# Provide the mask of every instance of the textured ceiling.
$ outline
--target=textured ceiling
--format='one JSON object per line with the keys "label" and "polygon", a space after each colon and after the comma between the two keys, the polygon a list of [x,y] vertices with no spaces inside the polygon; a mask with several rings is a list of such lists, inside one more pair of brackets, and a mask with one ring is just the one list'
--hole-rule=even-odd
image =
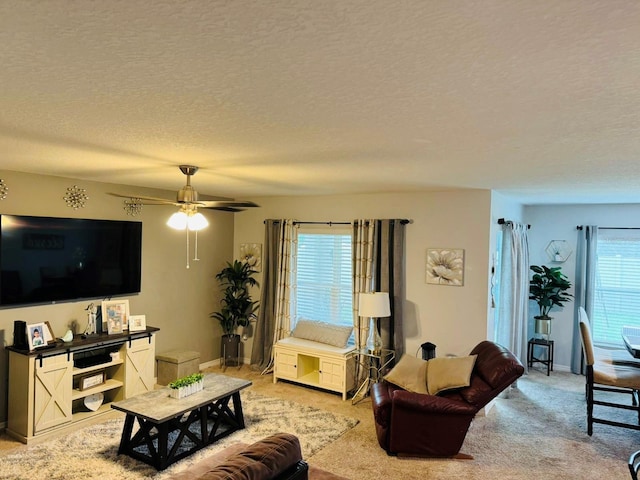
{"label": "textured ceiling", "polygon": [[640,202],[640,3],[636,0],[462,0],[184,1],[132,0],[84,1],[0,0],[0,168],[176,190],[185,183],[177,164],[195,164],[201,168],[192,183],[204,194],[243,198],[256,196],[410,191],[459,188],[495,189],[529,204],[576,202]]}

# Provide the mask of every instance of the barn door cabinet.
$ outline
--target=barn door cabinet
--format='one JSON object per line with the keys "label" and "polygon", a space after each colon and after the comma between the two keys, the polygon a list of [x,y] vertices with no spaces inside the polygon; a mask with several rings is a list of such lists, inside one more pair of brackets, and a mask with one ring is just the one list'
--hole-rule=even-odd
{"label": "barn door cabinet", "polygon": [[9,353],[9,387],[8,418],[6,432],[13,437],[25,443],[50,437],[78,425],[112,413],[111,403],[154,389],[155,333],[160,329],[149,327],[143,331],[111,335],[105,334],[96,335],[85,339],[78,337],[69,343],[59,343],[52,347],[31,352],[8,347]]}

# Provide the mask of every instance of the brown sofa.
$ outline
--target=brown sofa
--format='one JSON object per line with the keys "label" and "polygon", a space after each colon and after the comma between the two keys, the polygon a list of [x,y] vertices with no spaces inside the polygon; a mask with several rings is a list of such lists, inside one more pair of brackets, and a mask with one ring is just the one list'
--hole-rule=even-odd
{"label": "brown sofa", "polygon": [[278,433],[265,438],[250,445],[239,443],[230,446],[222,451],[208,457],[185,470],[172,476],[172,480],[321,480],[347,480],[343,478],[316,468],[310,468],[302,458],[300,443],[296,436],[286,433]]}
{"label": "brown sofa", "polygon": [[389,454],[401,454],[421,456],[435,456],[446,457],[458,454],[470,425],[476,413],[523,374],[524,368],[518,359],[507,349],[490,341],[483,341],[471,351],[469,355],[477,355],[470,378],[470,386],[445,391],[435,395],[410,392],[385,381],[371,385],[371,394],[376,432],[379,444]]}

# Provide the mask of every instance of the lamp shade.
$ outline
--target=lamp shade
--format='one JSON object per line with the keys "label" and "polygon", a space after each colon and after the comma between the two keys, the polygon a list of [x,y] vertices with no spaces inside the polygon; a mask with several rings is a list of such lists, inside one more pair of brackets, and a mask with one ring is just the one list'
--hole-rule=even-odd
{"label": "lamp shade", "polygon": [[388,292],[373,292],[369,293],[359,293],[358,310],[359,317],[372,317],[374,318],[389,317],[391,313],[390,308],[389,296]]}
{"label": "lamp shade", "polygon": [[177,230],[183,230],[187,227],[188,217],[186,213],[180,211],[171,215],[171,216],[167,222],[168,226]]}
{"label": "lamp shade", "polygon": [[194,231],[198,231],[203,229],[208,226],[208,222],[204,215],[198,212],[188,217],[188,226],[189,230]]}

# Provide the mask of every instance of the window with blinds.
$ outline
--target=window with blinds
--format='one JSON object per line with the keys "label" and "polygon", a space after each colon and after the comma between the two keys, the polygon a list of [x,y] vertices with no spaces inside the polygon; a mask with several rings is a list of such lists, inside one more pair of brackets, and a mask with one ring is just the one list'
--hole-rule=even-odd
{"label": "window with blinds", "polygon": [[352,290],[351,233],[335,233],[306,233],[300,232],[298,236],[297,259],[296,286],[295,290],[296,300],[294,304],[297,310],[293,318],[303,318],[345,325],[353,325]]}
{"label": "window with blinds", "polygon": [[597,261],[594,302],[594,310],[592,316],[594,343],[604,345],[619,346],[623,345],[622,334],[623,326],[629,326],[640,327],[640,230],[599,230],[597,246]]}

